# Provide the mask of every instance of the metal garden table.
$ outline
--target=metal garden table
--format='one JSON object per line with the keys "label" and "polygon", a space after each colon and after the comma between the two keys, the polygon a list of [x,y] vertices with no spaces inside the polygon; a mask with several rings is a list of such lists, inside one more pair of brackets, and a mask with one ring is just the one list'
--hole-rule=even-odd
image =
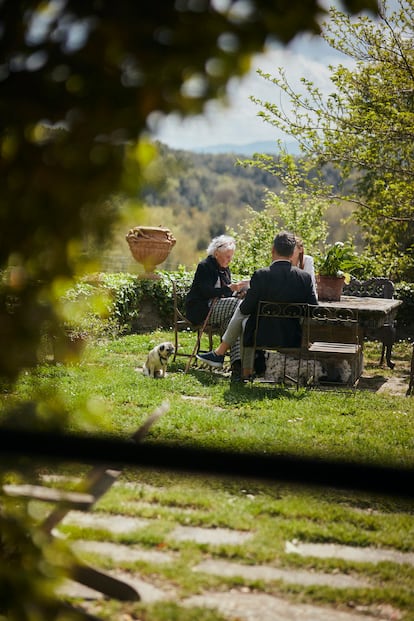
{"label": "metal garden table", "polygon": [[366,336],[370,329],[381,329],[383,341],[386,345],[386,358],[387,366],[393,368],[394,364],[391,360],[392,347],[396,338],[394,323],[398,308],[402,303],[402,300],[393,299],[349,296],[342,295],[340,301],[319,301],[319,306],[329,307],[333,307],[344,310],[349,309],[358,311],[358,318],[363,334]]}

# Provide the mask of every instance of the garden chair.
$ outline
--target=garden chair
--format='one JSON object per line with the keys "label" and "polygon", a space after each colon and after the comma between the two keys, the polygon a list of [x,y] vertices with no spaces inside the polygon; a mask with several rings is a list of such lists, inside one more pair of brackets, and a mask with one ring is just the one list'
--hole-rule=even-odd
{"label": "garden chair", "polygon": [[[254,337],[254,354],[259,350],[279,353],[282,357],[282,367],[281,371],[282,383],[292,382],[298,390],[303,374],[303,365],[305,365],[304,383],[308,383],[309,377],[308,354],[308,335],[306,318],[308,314],[308,304],[299,303],[260,301],[258,307]],[[297,333],[299,344],[295,347],[286,347],[283,343],[283,333]],[[270,325],[278,321],[276,329]],[[275,335],[279,331],[279,338]]]}
{"label": "garden chair", "polygon": [[[218,332],[218,328],[208,323],[214,305],[214,301],[211,306],[208,314],[205,320],[202,324],[196,325],[189,321],[180,309],[179,298],[175,281],[173,281],[174,324],[174,342],[175,350],[172,361],[175,361],[176,357],[180,356],[188,358],[185,369],[186,374],[188,372],[192,363],[196,358],[197,354],[202,351],[201,348],[202,338],[205,333],[208,337],[209,345],[209,349],[204,351],[209,351],[213,349],[213,334]],[[191,352],[183,351],[179,343],[179,332],[185,330],[195,332],[196,339]]]}
{"label": "garden chair", "polygon": [[314,371],[312,384],[334,385],[338,384],[356,387],[362,372],[362,359],[361,330],[358,320],[358,310],[320,306],[308,306],[308,334],[309,342],[308,351],[313,360],[315,370],[316,360],[325,362],[329,370],[334,369],[343,361],[347,361],[350,365],[350,374],[345,382],[342,376],[335,377],[334,372],[329,372],[323,380],[317,380]]}
{"label": "garden chair", "polygon": [[[87,474],[74,491],[67,491],[35,485],[3,485],[3,492],[10,496],[26,498],[33,500],[56,503],[56,506],[39,525],[39,529],[49,537],[53,537],[53,529],[57,527],[71,510],[79,510],[88,511],[109,489],[121,474],[123,470],[107,469],[103,466],[95,466]],[[83,563],[76,563],[69,568],[68,577],[111,598],[123,601],[140,601],[140,595],[132,586],[117,578],[107,573],[89,566]],[[138,443],[143,439],[154,422],[164,413],[168,410],[169,405],[163,404],[147,419],[131,437],[131,441]]]}
{"label": "garden chair", "polygon": [[[364,281],[360,281],[356,278],[352,278],[349,284],[345,284],[343,288],[343,294],[351,296],[392,299],[394,295],[394,285],[392,281],[386,278],[378,277],[373,277]],[[391,361],[392,347],[395,341],[396,333],[396,321],[394,319],[380,327],[367,325],[365,332],[370,338],[378,339],[382,344],[382,349],[379,364],[382,365],[385,357],[388,368],[394,369],[395,364]]]}

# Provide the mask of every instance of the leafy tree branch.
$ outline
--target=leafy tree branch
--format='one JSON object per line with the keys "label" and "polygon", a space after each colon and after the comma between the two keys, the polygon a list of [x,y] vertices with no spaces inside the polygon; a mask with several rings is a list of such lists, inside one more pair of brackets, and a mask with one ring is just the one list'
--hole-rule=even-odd
{"label": "leafy tree branch", "polygon": [[[333,91],[324,95],[309,79],[301,78],[302,89],[293,88],[285,71],[281,67],[274,77],[259,70],[259,74],[275,86],[275,92],[286,97],[291,110],[282,105],[250,97],[260,107],[259,116],[276,128],[296,139],[302,151],[301,167],[303,174],[298,186],[307,185],[312,192],[307,177],[309,170],[321,170],[327,163],[336,167],[344,184],[353,179],[353,190],[344,192],[340,198],[356,205],[354,216],[363,229],[367,252],[374,255],[381,266],[395,265],[392,278],[410,280],[414,279],[414,188],[413,184],[414,136],[414,54],[413,50],[414,28],[414,0],[400,0],[398,10],[390,12],[385,2],[381,5],[378,21],[364,15],[355,19],[334,8],[330,9],[330,20],[325,23],[322,35],[331,46],[345,54],[355,62],[352,68],[341,65],[330,67]],[[337,199],[327,188],[324,196]]]}

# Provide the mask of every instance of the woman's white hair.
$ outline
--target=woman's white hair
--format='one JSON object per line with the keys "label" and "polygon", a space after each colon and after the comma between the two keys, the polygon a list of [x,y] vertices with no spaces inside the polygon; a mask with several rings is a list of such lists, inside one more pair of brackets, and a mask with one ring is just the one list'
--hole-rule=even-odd
{"label": "woman's white hair", "polygon": [[213,256],[215,255],[216,251],[220,250],[221,251],[231,250],[235,250],[236,246],[235,239],[228,235],[221,235],[212,239],[207,249],[207,254]]}

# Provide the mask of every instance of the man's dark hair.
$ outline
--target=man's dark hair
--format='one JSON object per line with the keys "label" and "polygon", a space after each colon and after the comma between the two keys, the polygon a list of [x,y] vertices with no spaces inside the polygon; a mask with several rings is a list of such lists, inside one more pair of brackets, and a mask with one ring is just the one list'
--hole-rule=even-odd
{"label": "man's dark hair", "polygon": [[276,235],[274,239],[273,244],[274,249],[278,255],[285,257],[291,257],[295,248],[296,244],[296,239],[295,235],[291,233],[286,231],[282,231]]}

